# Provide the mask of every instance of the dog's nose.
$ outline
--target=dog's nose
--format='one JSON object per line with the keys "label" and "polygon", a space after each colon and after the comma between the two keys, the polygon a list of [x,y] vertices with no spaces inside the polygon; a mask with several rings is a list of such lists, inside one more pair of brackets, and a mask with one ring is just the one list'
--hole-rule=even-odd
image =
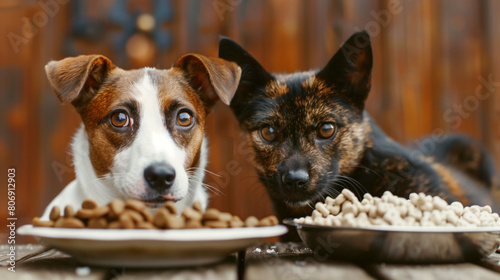
{"label": "dog's nose", "polygon": [[309,175],[306,169],[299,169],[297,170],[290,170],[284,174],[282,176],[282,181],[285,185],[289,187],[301,188],[305,187],[308,184],[309,180]]}
{"label": "dog's nose", "polygon": [[165,164],[154,164],[146,168],[144,172],[144,177],[149,186],[157,191],[162,192],[167,189],[171,187],[174,182],[175,178],[175,170],[172,166]]}

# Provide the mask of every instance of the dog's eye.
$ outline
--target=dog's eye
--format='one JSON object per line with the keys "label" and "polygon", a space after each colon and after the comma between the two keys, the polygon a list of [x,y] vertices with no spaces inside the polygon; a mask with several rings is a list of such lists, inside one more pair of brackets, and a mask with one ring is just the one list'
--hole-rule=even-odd
{"label": "dog's eye", "polygon": [[119,110],[112,112],[112,113],[110,117],[110,123],[115,127],[119,128],[123,127],[130,126],[131,122],[131,120],[127,112],[123,110]]}
{"label": "dog's eye", "polygon": [[177,122],[180,126],[187,127],[191,125],[193,121],[193,118],[191,113],[187,111],[182,111],[178,113],[177,118]]}
{"label": "dog's eye", "polygon": [[268,142],[272,142],[277,139],[277,134],[275,130],[272,126],[266,125],[260,129],[260,132],[261,138]]}
{"label": "dog's eye", "polygon": [[323,123],[319,128],[318,133],[318,137],[322,139],[327,139],[332,137],[336,132],[336,128],[335,124],[331,123]]}

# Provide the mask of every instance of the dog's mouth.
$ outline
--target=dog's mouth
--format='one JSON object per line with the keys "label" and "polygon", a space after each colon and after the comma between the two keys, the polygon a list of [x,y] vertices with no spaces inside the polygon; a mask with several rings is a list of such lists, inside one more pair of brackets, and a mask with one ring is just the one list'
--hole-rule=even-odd
{"label": "dog's mouth", "polygon": [[288,205],[294,207],[302,207],[313,204],[320,200],[321,197],[315,193],[306,193],[308,194],[296,195],[289,195],[291,194],[281,196],[281,200],[283,201]]}
{"label": "dog's mouth", "polygon": [[175,196],[171,193],[170,193],[150,199],[141,199],[142,201],[146,203],[147,206],[151,208],[155,208],[162,207],[167,201],[171,201],[176,202],[179,200],[173,197]]}
{"label": "dog's mouth", "polygon": [[322,189],[318,189],[311,192],[299,194],[294,194],[290,195],[290,194],[282,196],[283,201],[288,205],[292,207],[303,207],[308,206],[313,207],[318,202],[322,202],[328,196],[335,198],[337,196]]}
{"label": "dog's mouth", "polygon": [[284,200],[287,205],[294,207],[301,207],[306,206],[312,203],[310,199],[302,200],[298,200],[286,199]]}

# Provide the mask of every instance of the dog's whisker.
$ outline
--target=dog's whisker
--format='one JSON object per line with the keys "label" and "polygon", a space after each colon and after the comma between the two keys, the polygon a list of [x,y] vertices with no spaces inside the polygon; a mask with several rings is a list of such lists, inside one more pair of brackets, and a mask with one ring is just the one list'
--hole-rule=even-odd
{"label": "dog's whisker", "polygon": [[198,167],[190,167],[192,168],[188,168],[187,171],[191,171],[194,172],[198,171],[202,171],[209,174],[213,175],[217,177],[223,177],[220,175],[215,173],[204,168]]}
{"label": "dog's whisker", "polygon": [[361,194],[361,198],[364,193],[368,193],[368,191],[360,182],[353,178],[348,176],[344,176],[346,179],[350,181],[355,183],[355,185],[359,187],[359,188],[363,193]]}
{"label": "dog's whisker", "polygon": [[320,193],[322,192],[316,191],[317,194],[321,197],[323,201],[325,201],[325,197]]}
{"label": "dog's whisker", "polygon": [[307,204],[311,209],[315,209],[315,208],[312,203],[312,201],[308,201]]}
{"label": "dog's whisker", "polygon": [[355,183],[353,183],[348,180],[344,178],[338,177],[338,174],[335,178],[336,182],[341,184],[343,185],[338,185],[343,188],[352,189],[353,192],[358,192],[357,188],[358,187],[353,184]]}
{"label": "dog's whisker", "polygon": [[202,186],[213,191],[218,193],[222,195],[224,195],[224,192],[217,188],[217,187],[202,183]]}
{"label": "dog's whisker", "polygon": [[359,187],[353,183],[346,179],[341,179],[344,181],[342,182],[347,182],[348,185],[349,183],[349,187],[345,187],[348,189],[352,191],[358,198],[363,196],[361,195],[363,195],[359,189]]}
{"label": "dog's whisker", "polygon": [[341,193],[337,190],[333,188],[327,188],[329,189],[325,190],[326,193],[333,198],[334,198],[340,194]]}
{"label": "dog's whisker", "polygon": [[207,190],[217,196],[225,196],[225,194],[224,193],[219,191],[219,190],[204,186]]}
{"label": "dog's whisker", "polygon": [[338,175],[338,177],[342,179],[347,181],[353,188],[353,189],[358,197],[358,198],[362,198],[364,194],[368,192],[364,186],[356,180],[350,177],[346,176]]}
{"label": "dog's whisker", "polygon": [[194,183],[199,184],[209,191],[218,196],[225,196],[224,192],[217,188],[217,187],[201,182],[191,179],[190,178],[189,182],[193,182]]}

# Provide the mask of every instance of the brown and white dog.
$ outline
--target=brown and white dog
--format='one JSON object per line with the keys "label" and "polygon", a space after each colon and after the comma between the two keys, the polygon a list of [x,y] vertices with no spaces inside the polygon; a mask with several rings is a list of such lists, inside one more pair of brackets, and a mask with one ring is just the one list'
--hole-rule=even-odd
{"label": "brown and white dog", "polygon": [[116,198],[142,200],[151,208],[157,208],[169,200],[175,201],[179,211],[199,200],[205,209],[208,202],[208,195],[202,183],[207,162],[207,144],[204,134],[205,120],[212,106],[220,99],[224,104],[229,104],[237,88],[241,73],[240,68],[234,63],[197,54],[188,54],[181,57],[172,68],[165,70],[150,68],[126,71],[117,67],[106,57],[99,55],[85,55],[49,62],[45,67],[49,82],[58,99],[64,104],[71,103],[80,115],[83,123],[73,139],[72,148],[76,177],[47,207],[41,219],[47,219],[53,206],[63,207],[70,204],[77,210],[85,199],[93,199],[101,206]]}

